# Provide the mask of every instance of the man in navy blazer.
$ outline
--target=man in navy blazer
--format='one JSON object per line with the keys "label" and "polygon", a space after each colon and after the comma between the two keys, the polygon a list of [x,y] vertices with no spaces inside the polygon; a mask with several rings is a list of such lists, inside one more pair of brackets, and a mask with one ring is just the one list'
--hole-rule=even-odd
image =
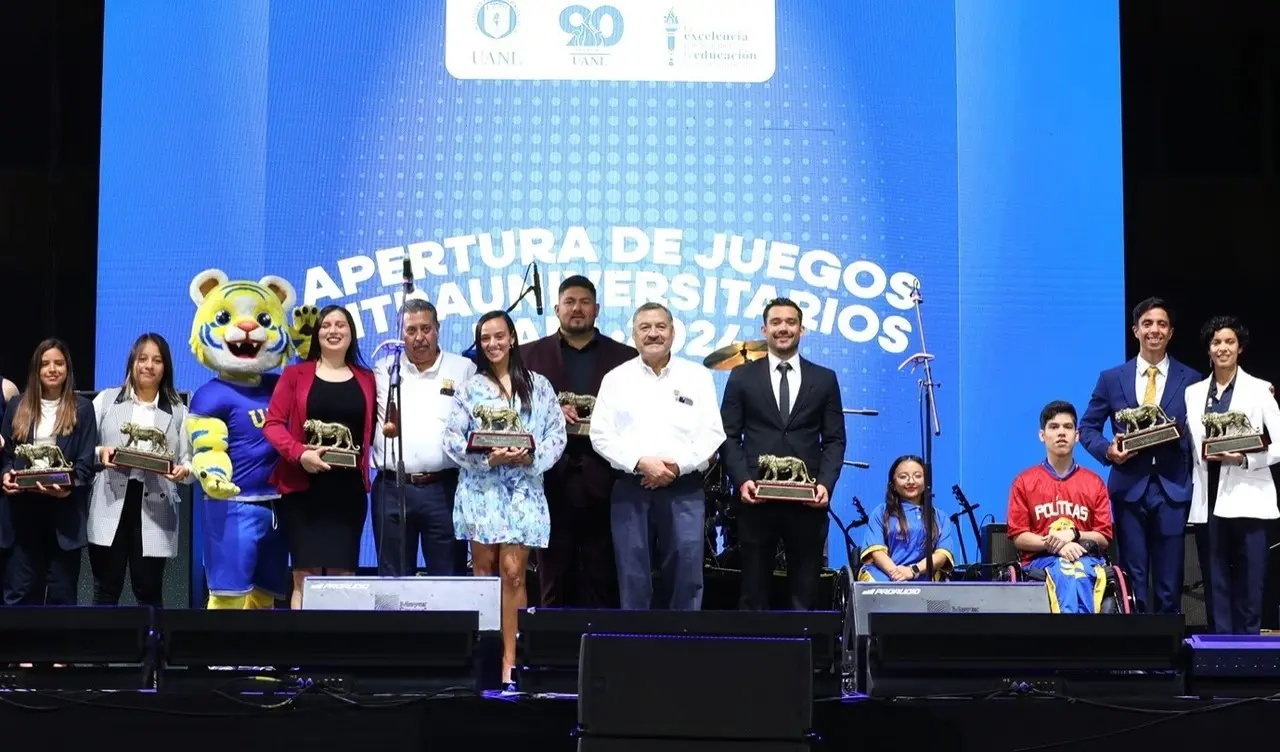
{"label": "man in navy blazer", "polygon": [[[1202,378],[1197,371],[1169,357],[1166,351],[1174,330],[1169,307],[1161,298],[1148,298],[1133,308],[1131,329],[1140,346],[1138,357],[1101,373],[1079,427],[1080,441],[1091,455],[1110,468],[1108,479],[1120,566],[1129,578],[1140,609],[1153,613],[1177,614],[1180,610],[1184,573],[1185,531],[1192,493],[1192,460],[1184,397],[1185,389]],[[1154,400],[1179,426],[1182,439],[1130,453],[1120,452],[1115,436],[1122,432],[1113,419],[1117,411],[1141,405]],[[1103,428],[1109,420],[1113,438],[1104,437]]]}

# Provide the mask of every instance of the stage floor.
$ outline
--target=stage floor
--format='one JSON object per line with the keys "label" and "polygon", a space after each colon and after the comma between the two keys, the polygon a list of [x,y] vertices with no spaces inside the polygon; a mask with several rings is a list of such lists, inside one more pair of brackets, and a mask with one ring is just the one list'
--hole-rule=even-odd
{"label": "stage floor", "polygon": [[[223,752],[290,748],[321,749],[468,750],[576,750],[576,699],[572,697],[533,697],[502,695],[422,697],[230,694],[218,692],[191,696],[136,692],[66,694],[5,691],[0,692],[0,728],[7,743],[24,750],[38,741],[45,750],[82,750],[130,739],[150,745],[154,741],[190,752],[207,749]],[[1263,739],[1274,730],[1274,707],[1266,700],[1135,700],[1120,704],[1052,697],[944,698],[897,700],[846,699],[815,703],[815,750],[944,748],[948,752],[1000,752],[1078,748],[1083,743],[1155,746],[1168,749],[1188,749],[1224,743],[1228,739]],[[660,741],[666,750],[690,747]]]}

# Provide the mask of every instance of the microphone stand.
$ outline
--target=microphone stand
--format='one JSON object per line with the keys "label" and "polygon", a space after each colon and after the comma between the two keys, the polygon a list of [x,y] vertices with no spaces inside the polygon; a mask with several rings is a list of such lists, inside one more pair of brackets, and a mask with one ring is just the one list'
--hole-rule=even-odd
{"label": "microphone stand", "polygon": [[[534,291],[535,286],[531,284],[526,286],[522,293],[503,311],[508,314],[512,311],[522,302],[524,298]],[[473,344],[463,351],[462,355],[469,358],[473,358],[476,352],[476,346],[473,341]],[[533,267],[532,262],[526,270],[526,280],[528,269]]]}
{"label": "microphone stand", "polygon": [[[409,543],[406,539],[407,531],[407,474],[405,470],[402,414],[399,408],[402,403],[402,385],[401,363],[405,346],[402,340],[383,342],[374,353],[375,361],[378,352],[385,349],[392,354],[392,362],[388,369],[389,388],[384,413],[384,423],[392,423],[395,427],[395,437],[383,437],[385,458],[390,443],[394,443],[395,467],[395,482],[399,512],[400,548],[398,555],[398,576],[406,576],[409,570],[407,560]],[[397,317],[397,332],[403,333],[404,312],[409,293],[408,282]],[[380,528],[379,550],[384,551],[384,536],[387,526],[384,522]],[[416,564],[416,545],[415,552],[415,568]]]}
{"label": "microphone stand", "polygon": [[919,281],[912,288],[910,296],[914,306],[920,338],[921,351],[911,356],[899,366],[899,371],[910,365],[914,373],[916,367],[923,366],[923,378],[919,379],[921,410],[922,455],[924,462],[925,481],[922,497],[922,514],[926,524],[925,547],[926,576],[928,581],[933,581],[935,573],[933,557],[936,549],[935,536],[927,534],[936,524],[933,495],[933,437],[942,433],[937,415],[934,389],[941,384],[934,382],[931,366],[934,356],[927,351],[921,312],[922,299]]}

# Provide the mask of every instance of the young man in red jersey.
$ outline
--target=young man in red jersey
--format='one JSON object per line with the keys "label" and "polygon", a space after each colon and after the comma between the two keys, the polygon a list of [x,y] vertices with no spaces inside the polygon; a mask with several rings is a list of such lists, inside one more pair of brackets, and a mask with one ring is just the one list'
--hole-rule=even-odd
{"label": "young man in red jersey", "polygon": [[1066,401],[1053,401],[1040,412],[1040,439],[1046,446],[1046,461],[1024,471],[1014,480],[1010,493],[1007,521],[1008,535],[1020,552],[1023,571],[1040,570],[1044,572],[1052,610],[1056,613],[1097,613],[1102,599],[1105,582],[1105,561],[1102,556],[1113,538],[1111,504],[1105,483],[1096,473],[1076,465],[1073,454],[1078,438],[1076,409]]}

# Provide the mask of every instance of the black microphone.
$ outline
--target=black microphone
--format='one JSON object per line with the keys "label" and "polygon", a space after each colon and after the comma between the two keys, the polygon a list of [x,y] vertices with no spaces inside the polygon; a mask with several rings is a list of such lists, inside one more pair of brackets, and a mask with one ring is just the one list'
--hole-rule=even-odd
{"label": "black microphone", "polygon": [[407,256],[403,261],[402,280],[404,297],[407,299],[414,289],[414,278],[410,259]]}
{"label": "black microphone", "polygon": [[847,461],[842,461],[842,465],[855,467],[861,469],[867,469],[871,466],[869,463],[861,461],[849,461],[845,460]]}
{"label": "black microphone", "polygon": [[542,286],[538,267],[535,262],[533,266],[533,292],[535,299],[535,306],[537,315],[542,316],[544,312],[542,290]]}

